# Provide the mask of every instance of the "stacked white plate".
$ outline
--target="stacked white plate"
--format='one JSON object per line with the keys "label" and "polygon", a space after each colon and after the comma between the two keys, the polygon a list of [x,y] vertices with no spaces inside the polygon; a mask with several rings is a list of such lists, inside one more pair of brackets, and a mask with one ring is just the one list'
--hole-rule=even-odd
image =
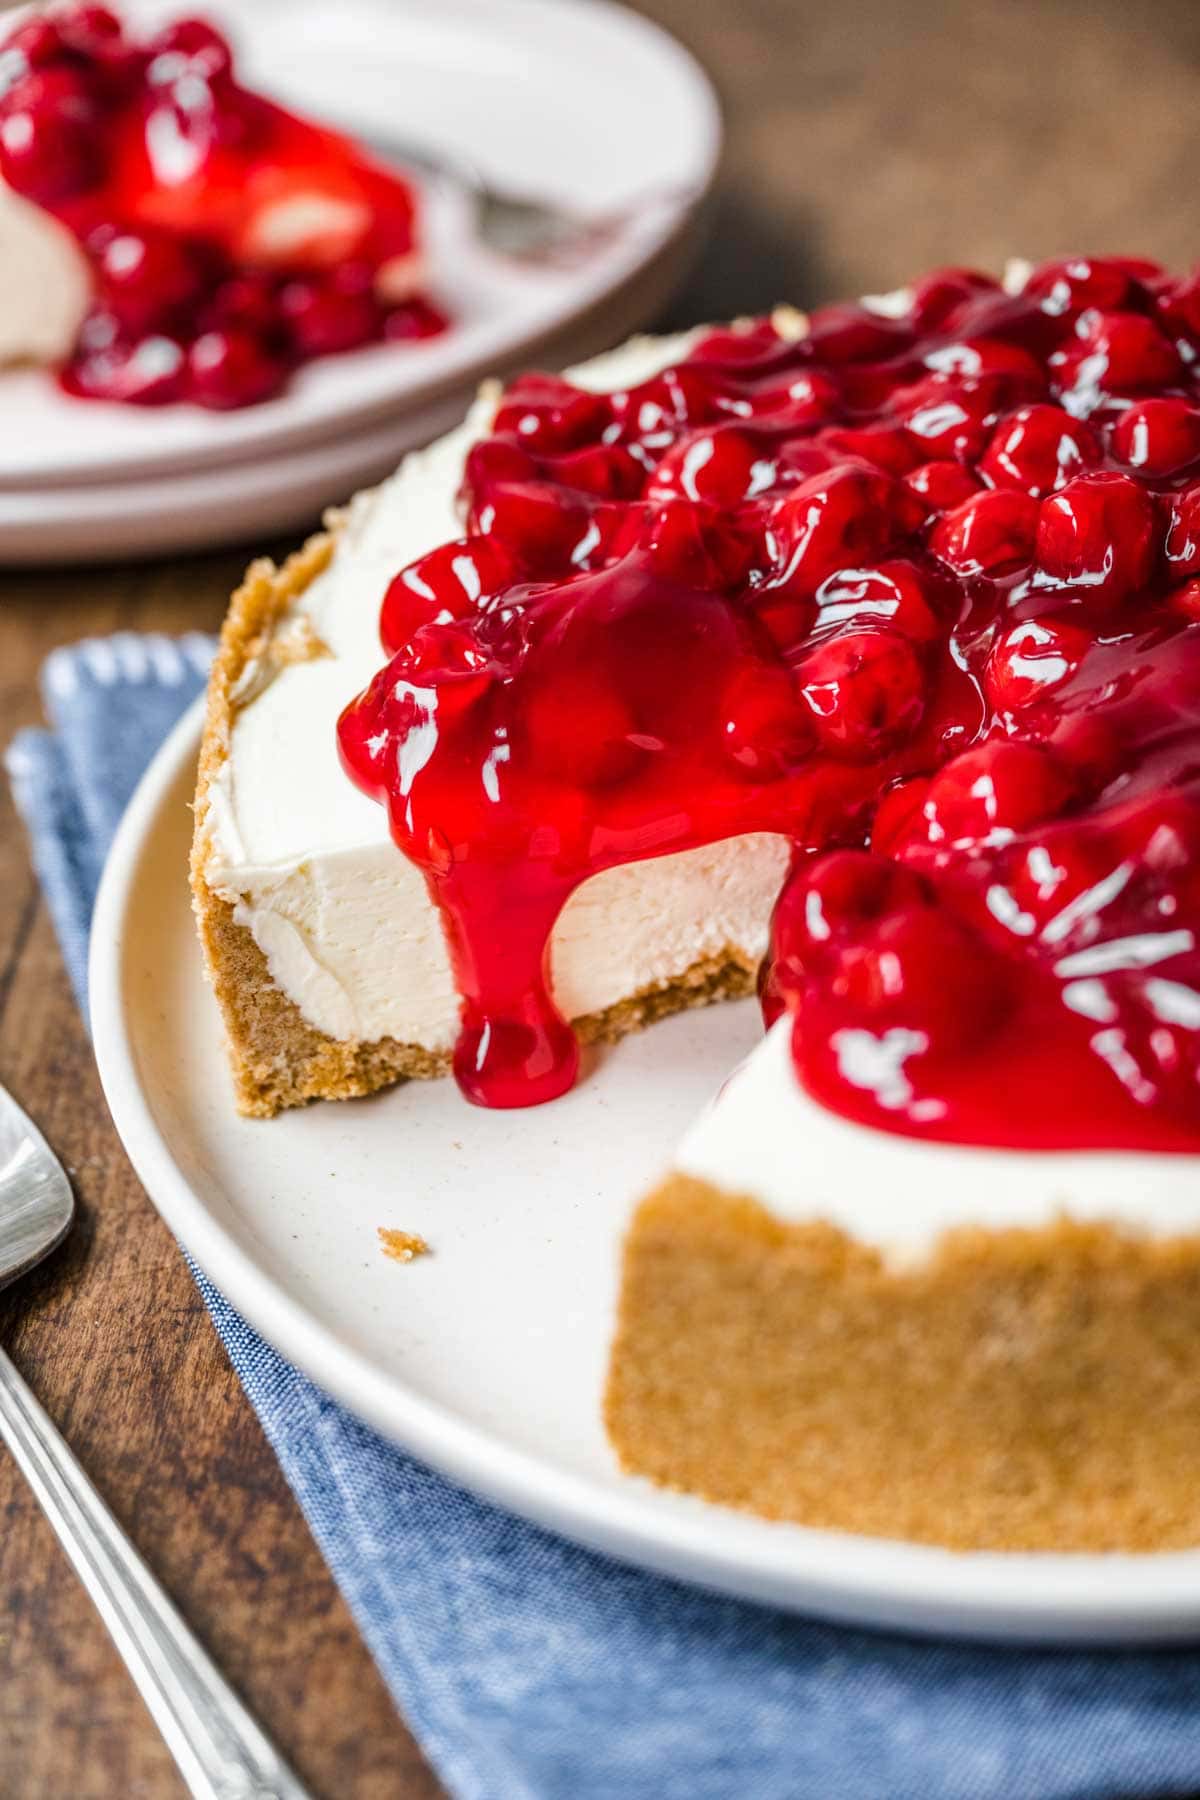
{"label": "stacked white plate", "polygon": [[[454,320],[446,334],[420,343],[378,346],[311,364],[272,402],[223,415],[184,405],[149,409],[71,400],[41,371],[0,373],[0,564],[87,560],[197,549],[293,529],[388,471],[403,453],[456,421],[481,377],[523,365],[561,365],[615,342],[655,314],[686,261],[720,148],[719,114],[709,81],[677,43],[636,15],[599,0],[345,0],[257,0],[252,10],[225,1],[203,9],[231,33],[247,82],[385,149],[389,142],[417,144],[452,166],[467,160],[499,188],[544,199],[610,223],[588,254],[566,266],[535,268],[497,257],[479,245],[470,200],[447,182],[426,193],[431,290]],[[124,14],[140,26],[180,13],[180,0],[130,0]]]}

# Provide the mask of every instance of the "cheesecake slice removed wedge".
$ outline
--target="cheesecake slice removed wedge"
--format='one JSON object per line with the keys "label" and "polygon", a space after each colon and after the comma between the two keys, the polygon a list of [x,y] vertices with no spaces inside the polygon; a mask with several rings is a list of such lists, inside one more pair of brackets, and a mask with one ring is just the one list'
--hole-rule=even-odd
{"label": "cheesecake slice removed wedge", "polygon": [[226,38],[201,19],[125,24],[107,8],[67,1],[20,11],[0,29],[0,366],[26,362],[50,367],[73,398],[149,406],[188,402],[218,411],[255,404],[279,393],[294,370],[317,358],[382,341],[409,341],[437,334],[447,321],[425,298],[418,195],[412,183],[340,133],[286,109],[242,83]]}
{"label": "cheesecake slice removed wedge", "polygon": [[608,1435],[625,1472],[777,1521],[969,1550],[1150,1551],[1200,1544],[1200,1215],[1195,1156],[1080,1153],[1061,1157],[915,1141],[845,1121],[812,1100],[796,1078],[786,1017],[777,1024],[680,1143],[667,1176],[636,1206],[624,1245],[618,1321],[604,1402]]}

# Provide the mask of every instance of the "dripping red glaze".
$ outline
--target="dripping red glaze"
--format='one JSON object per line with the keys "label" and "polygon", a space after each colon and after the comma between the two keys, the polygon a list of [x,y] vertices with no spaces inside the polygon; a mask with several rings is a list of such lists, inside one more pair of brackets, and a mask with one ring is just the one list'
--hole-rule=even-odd
{"label": "dripping red glaze", "polygon": [[302,362],[379,340],[426,337],[444,329],[446,320],[413,286],[414,200],[408,184],[331,130],[303,120],[239,84],[227,41],[205,21],[185,18],[146,39],[135,39],[104,6],[72,5],[37,14],[0,38],[0,174],[12,189],[56,217],[78,239],[94,273],[95,299],[60,381],[73,395],[151,405],[183,400],[221,410],[253,404],[277,393]]}
{"label": "dripping red glaze", "polygon": [[851,304],[819,309],[803,336],[769,320],[705,337],[674,367],[627,391],[597,396],[547,374],[518,379],[466,463],[464,536],[397,574],[382,605],[386,667],[341,718],[340,749],[351,776],[387,805],[394,839],[423,870],[444,919],[464,1012],[455,1072],[471,1100],[526,1105],[561,1093],[576,1077],[577,1047],[546,982],[548,934],[573,888],[603,868],[748,832],[779,831],[796,847],[762,986],[768,1019],[789,1007],[799,1076],[818,1098],[850,1116],[903,1132],[999,1145],[1200,1148],[1200,395],[1195,287],[1144,263],[1074,259],[1042,266],[1016,296],[981,274],[945,270],[919,283],[899,317]]}

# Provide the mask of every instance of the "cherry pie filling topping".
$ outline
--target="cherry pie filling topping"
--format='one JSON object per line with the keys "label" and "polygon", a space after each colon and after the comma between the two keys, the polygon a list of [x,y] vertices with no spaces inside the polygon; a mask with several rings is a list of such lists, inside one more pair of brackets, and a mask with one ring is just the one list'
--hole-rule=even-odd
{"label": "cherry pie filling topping", "polygon": [[424,872],[443,917],[463,1010],[454,1068],[469,1099],[503,1107],[552,1098],[574,1081],[579,1050],[548,988],[546,946],[571,891],[603,868],[751,832],[778,831],[795,845],[761,988],[768,1020],[790,1010],[796,1068],[809,1091],[844,1115],[908,1134],[1008,1146],[1200,1148],[1200,276],[1178,280],[1143,262],[1067,260],[1039,267],[1015,296],[985,276],[951,269],[921,281],[900,317],[852,304],[819,309],[800,336],[785,317],[707,336],[676,366],[627,391],[596,396],[546,374],[518,379],[465,466],[465,534],[397,574],[381,608],[387,664],[339,723],[340,752],[353,779],[386,804],[395,841]]}
{"label": "cherry pie filling topping", "polygon": [[0,39],[0,175],[12,189],[54,216],[75,236],[91,264],[96,296],[60,382],[73,395],[150,405],[186,400],[220,410],[254,403],[277,393],[297,365],[383,339],[414,339],[438,333],[447,321],[414,287],[414,202],[410,186],[331,130],[303,120],[238,83],[228,43],[202,19],[183,19],[149,39],[134,39],[103,6],[73,5],[29,17]]}

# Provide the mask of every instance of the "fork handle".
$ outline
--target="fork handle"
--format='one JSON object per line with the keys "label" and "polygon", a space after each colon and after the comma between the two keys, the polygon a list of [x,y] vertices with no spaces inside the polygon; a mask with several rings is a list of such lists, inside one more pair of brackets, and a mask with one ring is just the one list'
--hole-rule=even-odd
{"label": "fork handle", "polygon": [[94,1602],[195,1800],[308,1800],[307,1794],[195,1639],[113,1517],[65,1443],[4,1352],[0,1350],[0,1432],[34,1492],[82,1582]]}

